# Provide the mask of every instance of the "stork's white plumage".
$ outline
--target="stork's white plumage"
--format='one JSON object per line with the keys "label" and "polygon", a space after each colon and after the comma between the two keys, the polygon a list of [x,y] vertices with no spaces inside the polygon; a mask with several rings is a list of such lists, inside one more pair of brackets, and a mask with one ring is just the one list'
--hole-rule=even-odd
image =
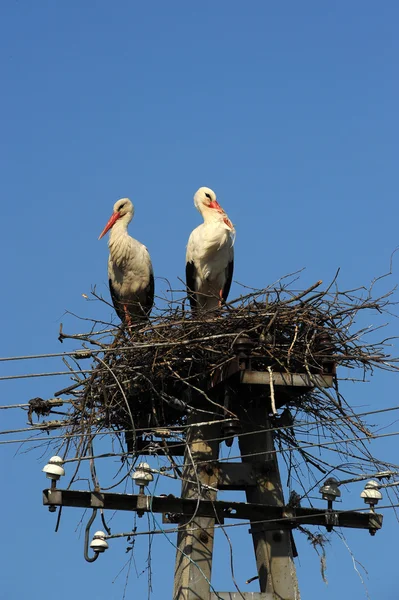
{"label": "stork's white plumage", "polygon": [[215,193],[207,187],[201,187],[194,196],[194,204],[203,217],[204,222],[192,231],[188,241],[186,257],[186,282],[192,311],[203,310],[211,310],[220,306],[222,301],[226,300],[231,286],[234,262],[234,252],[233,247],[235,235],[235,229],[224,210],[217,201]]}
{"label": "stork's white plumage", "polygon": [[127,228],[134,215],[134,206],[128,198],[123,198],[116,202],[113,209],[113,213],[99,237],[100,240],[110,229],[108,246],[110,252],[108,264],[108,274],[111,297],[117,314],[123,323],[131,325],[132,321],[149,315],[153,305],[154,293],[154,280],[152,264],[149,253],[146,247],[128,234]]}

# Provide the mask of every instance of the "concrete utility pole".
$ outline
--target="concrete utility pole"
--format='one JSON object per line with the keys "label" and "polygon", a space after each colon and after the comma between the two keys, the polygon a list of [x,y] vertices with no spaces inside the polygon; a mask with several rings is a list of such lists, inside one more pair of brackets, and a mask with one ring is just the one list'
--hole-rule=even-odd
{"label": "concrete utility pole", "polygon": [[[247,502],[281,507],[285,505],[279,472],[268,413],[265,405],[258,402],[248,406],[247,415],[250,421],[242,419],[244,435],[239,436],[239,445],[243,462],[251,464],[255,472],[256,486],[245,486]],[[261,592],[270,592],[273,598],[280,598],[286,600],[296,600],[300,598],[293,557],[293,551],[291,543],[291,528],[277,529],[275,524],[255,523],[251,522],[251,529]],[[259,432],[260,422],[266,431]]]}
{"label": "concrete utility pole", "polygon": [[[209,598],[213,550],[215,517],[193,517],[189,519],[187,523],[181,523],[181,529],[178,534],[173,597],[174,600],[189,600],[203,598]],[[189,419],[189,427],[186,439],[186,449],[184,455],[184,463],[182,487],[182,498],[194,498],[207,499],[212,501],[216,500],[218,481],[217,471],[209,461],[217,461],[219,453],[219,441],[210,441],[220,437],[220,428],[217,424],[198,427],[195,422],[212,421],[212,416],[202,413],[195,413]],[[201,461],[206,461],[204,465],[200,465]],[[210,486],[215,489],[211,489],[202,486]]]}

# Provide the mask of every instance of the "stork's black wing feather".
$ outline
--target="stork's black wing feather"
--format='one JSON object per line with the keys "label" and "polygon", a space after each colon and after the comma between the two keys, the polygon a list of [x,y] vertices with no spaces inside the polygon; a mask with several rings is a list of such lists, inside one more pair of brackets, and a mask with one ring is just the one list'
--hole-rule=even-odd
{"label": "stork's black wing feather", "polygon": [[[154,277],[152,272],[151,272],[148,286],[145,291],[146,295],[144,304],[137,298],[135,301],[132,297],[126,304],[127,310],[130,316],[130,318],[134,320],[149,316],[154,302]],[[109,287],[112,301],[116,312],[121,321],[124,323],[126,319],[124,304],[116,292],[114,287],[113,287],[111,279],[109,279]]]}
{"label": "stork's black wing feather", "polygon": [[229,293],[232,281],[234,266],[234,259],[232,259],[228,264],[226,270],[226,281],[222,291],[222,297],[224,301],[226,301]]}
{"label": "stork's black wing feather", "polygon": [[191,309],[193,311],[197,310],[198,305],[195,292],[196,269],[193,262],[186,262],[186,280],[187,294],[189,298]]}
{"label": "stork's black wing feather", "polygon": [[121,321],[124,322],[124,312],[123,307],[119,299],[119,297],[116,293],[114,288],[112,284],[112,280],[110,278],[109,281],[109,286],[111,298],[116,312]]}
{"label": "stork's black wing feather", "polygon": [[155,289],[154,278],[153,272],[151,270],[149,283],[146,289],[146,300],[144,308],[146,314],[148,317],[150,313],[153,306],[154,300],[154,293]]}

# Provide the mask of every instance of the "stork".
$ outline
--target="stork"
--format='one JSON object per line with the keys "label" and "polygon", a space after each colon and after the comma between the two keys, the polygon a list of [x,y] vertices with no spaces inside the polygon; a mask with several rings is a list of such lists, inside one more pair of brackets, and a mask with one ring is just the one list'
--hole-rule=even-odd
{"label": "stork", "polygon": [[99,237],[100,240],[109,230],[110,234],[108,244],[109,248],[108,273],[110,293],[115,310],[121,321],[129,326],[136,320],[148,316],[152,309],[154,296],[154,278],[152,265],[149,253],[146,247],[128,234],[127,228],[134,215],[134,205],[128,198],[122,198],[114,204],[113,213]]}
{"label": "stork", "polygon": [[224,210],[217,201],[215,193],[207,187],[202,187],[194,194],[194,205],[203,217],[204,222],[192,231],[188,241],[186,257],[186,282],[191,308],[193,312],[200,310],[211,310],[221,305],[222,301],[226,301],[231,286],[234,262],[234,254],[233,247],[235,236],[235,229]]}

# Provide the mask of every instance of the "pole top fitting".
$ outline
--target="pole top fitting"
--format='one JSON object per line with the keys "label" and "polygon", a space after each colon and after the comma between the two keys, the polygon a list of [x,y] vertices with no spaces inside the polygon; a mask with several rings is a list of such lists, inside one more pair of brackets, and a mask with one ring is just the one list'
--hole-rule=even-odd
{"label": "pole top fitting", "polygon": [[322,495],[323,499],[331,502],[335,501],[337,498],[341,496],[341,492],[339,488],[339,481],[332,477],[325,480],[324,484],[320,487],[319,491]]}
{"label": "pole top fitting", "polygon": [[255,344],[255,343],[247,334],[243,334],[238,337],[234,343],[234,351],[239,355],[243,355],[247,356],[251,354],[251,351]]}
{"label": "pole top fitting", "polygon": [[58,456],[53,456],[45,466],[42,470],[46,474],[47,478],[52,479],[50,480],[56,481],[60,479],[60,477],[65,475],[65,471],[63,467],[64,462],[62,458]]}
{"label": "pole top fitting", "polygon": [[145,487],[149,485],[149,483],[153,481],[153,476],[151,472],[150,464],[144,462],[139,464],[132,476],[133,481],[140,487]]}
{"label": "pole top fitting", "polygon": [[102,553],[109,548],[107,541],[105,533],[102,531],[97,531],[94,535],[90,545],[94,552],[98,553]]}
{"label": "pole top fitting", "polygon": [[361,492],[360,497],[363,498],[365,503],[373,507],[382,499],[382,494],[380,491],[380,483],[375,480],[371,480],[366,483],[364,490]]}

